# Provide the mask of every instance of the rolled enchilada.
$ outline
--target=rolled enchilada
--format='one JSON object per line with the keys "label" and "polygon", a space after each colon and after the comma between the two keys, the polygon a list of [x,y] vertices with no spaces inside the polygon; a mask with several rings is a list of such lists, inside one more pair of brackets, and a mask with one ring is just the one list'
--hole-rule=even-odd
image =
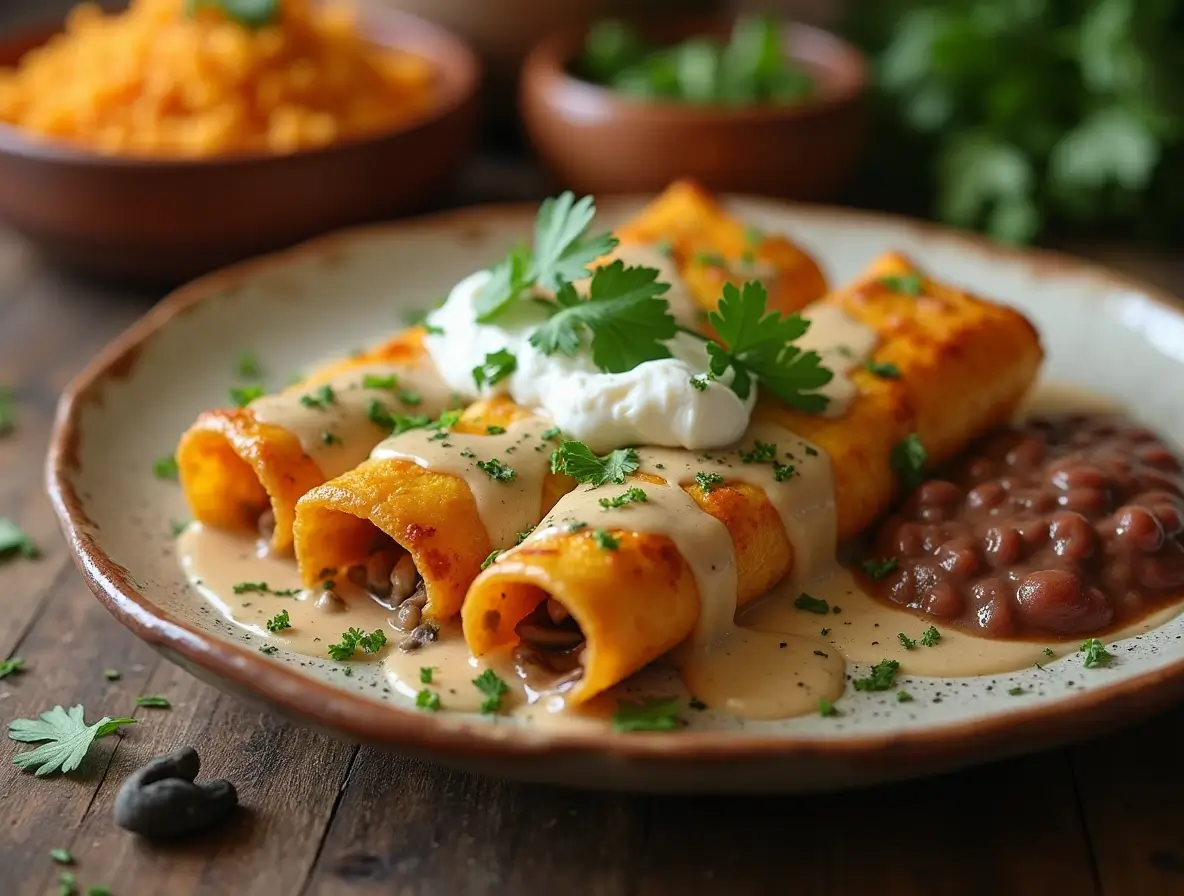
{"label": "rolled enchilada", "polygon": [[279,393],[264,396],[241,408],[204,411],[181,438],[177,452],[180,480],[194,517],[201,522],[222,529],[258,529],[278,554],[290,552],[296,501],[308,490],[358,465],[391,430],[382,421],[383,415],[400,414],[436,416],[449,405],[450,391],[436,373],[423,345],[424,329],[415,327],[361,354],[327,364],[300,382]]}
{"label": "rolled enchilada", "polygon": [[[474,656],[513,647],[520,672],[543,688],[565,690],[568,703],[585,702],[696,634],[726,629],[735,611],[791,575],[804,582],[833,560],[836,543],[857,534],[888,507],[904,479],[918,473],[921,463],[940,464],[981,432],[1007,418],[1033,381],[1042,357],[1037,335],[1021,315],[926,278],[907,257],[890,253],[877,261],[856,283],[808,309],[816,348],[838,375],[830,386],[832,414],[805,415],[763,396],[748,435],[732,450],[703,452],[640,450],[638,471],[624,484],[593,489],[583,486],[560,500],[533,537],[498,558],[471,586],[462,611],[465,638]],[[631,488],[645,493],[644,500],[627,500]]]}

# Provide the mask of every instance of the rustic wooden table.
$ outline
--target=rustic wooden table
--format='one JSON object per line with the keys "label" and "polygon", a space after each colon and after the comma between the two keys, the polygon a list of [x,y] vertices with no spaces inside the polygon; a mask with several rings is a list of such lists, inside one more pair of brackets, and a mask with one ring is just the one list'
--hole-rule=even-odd
{"label": "rustic wooden table", "polygon": [[[165,695],[172,710],[140,709],[152,722],[100,743],[80,773],[38,780],[8,762],[17,745],[0,746],[0,895],[56,893],[59,873],[48,851],[68,847],[80,885],[107,884],[116,896],[139,894],[552,894],[840,893],[845,894],[1184,894],[1184,708],[1080,746],[946,776],[855,793],[802,797],[679,797],[573,792],[464,775],[304,730],[205,686],[162,659],[109,617],[76,574],[43,491],[42,466],[56,398],[69,379],[104,343],[146,310],[157,295],[86,282],[48,267],[17,237],[0,229],[0,384],[14,386],[21,419],[15,432],[0,441],[0,513],[25,526],[43,550],[41,559],[0,564],[0,658],[20,655],[28,670],[0,680],[0,720],[34,716],[56,704],[85,703],[90,715],[119,714],[140,694]],[[149,846],[114,826],[111,806],[120,781],[146,759],[182,744],[194,744],[204,757],[204,775],[230,778],[239,786],[245,811],[219,835],[167,848]],[[1184,294],[1184,262],[1149,251],[1076,246],[1091,255]],[[475,168],[459,198],[532,196],[538,184],[514,168]],[[120,668],[122,679],[107,681],[103,669]]]}

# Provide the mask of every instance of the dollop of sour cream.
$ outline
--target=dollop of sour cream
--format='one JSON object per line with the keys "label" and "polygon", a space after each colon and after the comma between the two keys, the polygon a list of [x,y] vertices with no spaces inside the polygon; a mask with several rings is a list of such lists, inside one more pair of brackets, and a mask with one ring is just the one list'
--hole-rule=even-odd
{"label": "dollop of sour cream", "polygon": [[[546,355],[528,343],[531,332],[548,317],[539,303],[519,302],[488,325],[477,322],[476,302],[490,275],[488,271],[478,271],[455,285],[444,305],[429,315],[429,322],[443,332],[427,336],[426,347],[442,378],[460,397],[471,401],[490,394],[507,393],[517,402],[548,414],[567,438],[583,441],[600,454],[627,445],[679,447],[694,450],[722,447],[738,440],[746,430],[755,400],[755,388],[744,401],[729,388],[727,379],[706,381],[706,388],[697,388],[691,380],[708,372],[708,357],[704,341],[682,331],[665,343],[673,357],[647,361],[624,373],[604,373],[593,364],[587,344],[573,357],[558,353]],[[505,349],[517,357],[516,371],[495,385],[477,389],[472,370],[483,364],[487,355]],[[669,294],[673,315],[685,325],[687,320],[685,292],[678,285]]]}

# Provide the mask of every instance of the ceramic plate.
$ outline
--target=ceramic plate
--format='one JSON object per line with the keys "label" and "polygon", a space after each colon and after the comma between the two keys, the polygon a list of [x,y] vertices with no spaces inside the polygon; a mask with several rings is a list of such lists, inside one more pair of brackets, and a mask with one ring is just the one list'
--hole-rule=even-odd
{"label": "ceramic plate", "polygon": [[[486,207],[333,236],[207,277],[171,295],[95,360],[63,396],[49,466],[50,491],[83,574],[100,601],[137,635],[204,680],[345,737],[484,772],[583,786],[667,790],[799,790],[835,788],[943,770],[1065,741],[1152,712],[1184,696],[1184,617],[1110,647],[1117,659],[1107,668],[1085,670],[1078,654],[1013,674],[955,680],[909,677],[902,682],[917,699],[899,705],[893,692],[846,694],[841,718],[810,716],[777,722],[724,722],[705,715],[690,728],[669,735],[542,730],[512,720],[417,712],[388,690],[377,663],[345,678],[339,664],[293,654],[265,657],[250,634],[223,619],[188,587],[174,558],[171,521],[188,517],[180,489],[152,477],[153,460],[172,451],[179,435],[202,409],[224,403],[240,350],[256,352],[277,387],[310,362],[354,349],[399,326],[406,311],[430,306],[464,274],[488,264],[531,228],[534,207]],[[1037,324],[1047,349],[1045,379],[1074,384],[1123,402],[1135,417],[1184,447],[1184,391],[1166,386],[1184,377],[1184,313],[1166,295],[1083,262],[1043,253],[1003,250],[978,239],[899,219],[750,199],[731,199],[734,212],[765,231],[785,231],[816,255],[835,284],[848,280],[883,249],[910,252],[932,273],[1018,307]],[[619,200],[601,213],[609,225],[636,211],[641,201]],[[1023,699],[1006,693],[1019,685]]]}

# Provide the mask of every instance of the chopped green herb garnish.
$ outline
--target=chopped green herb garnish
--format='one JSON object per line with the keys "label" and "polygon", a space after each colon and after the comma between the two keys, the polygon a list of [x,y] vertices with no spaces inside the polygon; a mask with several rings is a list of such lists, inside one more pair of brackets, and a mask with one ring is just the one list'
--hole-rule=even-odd
{"label": "chopped green herb garnish", "polygon": [[895,571],[898,567],[898,560],[895,558],[887,558],[883,559],[867,559],[861,562],[860,566],[863,572],[872,580],[878,580],[883,578]]}
{"label": "chopped green herb garnish", "polygon": [[39,551],[36,545],[25,531],[9,518],[0,517],[0,559],[16,556],[32,559],[39,556]]}
{"label": "chopped green herb garnish", "polygon": [[908,692],[903,690],[899,690],[896,695],[896,699],[898,703],[912,702],[914,699],[912,695]]}
{"label": "chopped green herb garnish", "polygon": [[773,467],[774,481],[781,482],[795,475],[796,471],[796,466],[792,464],[782,464],[774,462]]}
{"label": "chopped green herb garnish", "polygon": [[273,655],[278,652],[278,648],[276,645],[266,644],[258,648],[260,652],[266,655]]}
{"label": "chopped green herb garnish", "polygon": [[179,536],[189,527],[189,521],[173,520],[170,523],[172,534],[175,538]]}
{"label": "chopped green herb garnish", "polygon": [[829,699],[822,697],[819,701],[818,707],[820,716],[827,717],[838,715],[838,711],[834,705]]}
{"label": "chopped green herb garnish", "polygon": [[597,529],[592,533],[593,537],[599,548],[610,551],[618,551],[620,544],[620,539],[603,529]]}
{"label": "chopped green herb garnish", "polygon": [[493,386],[510,376],[517,368],[517,360],[515,355],[505,349],[501,349],[495,352],[487,353],[482,364],[472,369],[472,375],[476,385],[479,390],[486,386]]}
{"label": "chopped green herb garnish", "polygon": [[705,494],[711,493],[715,487],[724,483],[725,479],[723,475],[717,472],[701,472],[696,473],[694,477],[695,482]]}
{"label": "chopped green herb garnish", "polygon": [[899,379],[901,375],[899,368],[896,364],[889,362],[880,363],[869,359],[865,365],[866,369],[872,374],[881,378],[890,379]]}
{"label": "chopped green herb garnish", "polygon": [[1042,653],[1047,657],[1051,658],[1056,656],[1055,652],[1051,648],[1045,647]]}
{"label": "chopped green herb garnish", "polygon": [[498,435],[505,434],[506,430],[503,426],[491,425],[486,427],[486,434],[491,435]]}
{"label": "chopped green herb garnish", "polygon": [[320,438],[322,444],[326,446],[340,445],[343,444],[342,439],[330,431],[326,430],[321,433]]}
{"label": "chopped green herb garnish", "polygon": [[924,631],[919,641],[923,646],[930,647],[935,646],[941,639],[941,634],[935,627],[931,626]]}
{"label": "chopped green herb garnish", "polygon": [[626,372],[644,362],[671,357],[665,342],[677,335],[678,327],[664,296],[670,285],[657,280],[659,270],[643,267],[627,267],[619,260],[596,270],[589,283],[588,298],[582,298],[571,283],[566,282],[558,289],[550,318],[534,330],[529,339],[531,345],[547,355],[560,354],[574,356],[584,343],[585,333],[591,333],[590,350],[593,363],[602,371],[613,373]]}
{"label": "chopped green herb garnish", "polygon": [[565,439],[551,455],[551,472],[566,474],[580,482],[598,486],[610,482],[622,484],[628,475],[636,471],[641,466],[637,452],[634,448],[615,450],[604,456],[598,456],[583,442]]}
{"label": "chopped green herb garnish", "polygon": [[435,667],[421,667],[419,671],[419,679],[422,684],[431,684],[433,681]]}
{"label": "chopped green herb garnish", "polygon": [[573,532],[580,531],[588,526],[587,522],[581,521],[574,521],[568,524],[568,531]]}
{"label": "chopped green herb garnish", "polygon": [[120,671],[118,669],[111,668],[105,669],[103,673],[105,678],[109,681],[116,681],[120,680],[122,676]]}
{"label": "chopped green herb garnish", "polygon": [[393,390],[397,388],[398,384],[398,378],[396,374],[386,375],[365,374],[362,383],[363,388],[369,389],[386,390]]}
{"label": "chopped green herb garnish", "polygon": [[652,698],[641,701],[618,701],[613,717],[613,728],[619,732],[662,731],[676,730],[681,724],[678,714],[679,704],[678,698]]}
{"label": "chopped green herb garnish", "polygon": [[387,637],[381,629],[377,629],[368,634],[357,628],[352,627],[342,633],[340,643],[328,645],[329,658],[340,661],[347,660],[353,657],[358,648],[369,654],[374,654],[380,651],[387,643]]}
{"label": "chopped green herb garnish", "polygon": [[234,21],[247,28],[259,28],[276,22],[280,14],[280,0],[187,0],[186,9],[188,15],[192,17],[203,9],[217,9]]}
{"label": "chopped green herb garnish", "polygon": [[229,391],[230,397],[235,406],[239,408],[245,407],[255,400],[263,396],[266,393],[264,387],[256,385],[241,387],[232,387]]}
{"label": "chopped green herb garnish", "polygon": [[903,633],[898,633],[898,639],[902,647],[906,650],[912,650],[916,648],[917,643],[917,639],[912,639],[908,637]]}
{"label": "chopped green herb garnish", "polygon": [[552,427],[545,430],[540,434],[540,438],[545,441],[552,441],[559,438],[561,435],[561,430],[557,427]]}
{"label": "chopped green herb garnish", "polygon": [[1023,694],[1026,692],[1022,686],[1016,686],[1011,688],[1007,691],[1008,695],[1013,696],[1018,696]]}
{"label": "chopped green herb garnish", "polygon": [[892,660],[884,660],[873,666],[869,677],[853,680],[853,686],[860,691],[882,691],[891,689],[894,685],[896,676],[899,669],[899,662]]}
{"label": "chopped green herb garnish", "polygon": [[516,475],[516,471],[512,468],[503,464],[500,460],[495,458],[487,461],[477,461],[476,466],[491,478],[496,481],[505,483],[513,480]]}
{"label": "chopped green herb garnish", "polygon": [[710,379],[708,375],[704,374],[698,374],[690,377],[689,381],[692,387],[697,391],[702,392],[707,390]]}
{"label": "chopped green herb garnish", "polygon": [[747,451],[743,450],[739,451],[739,457],[743,463],[750,464],[772,462],[776,458],[777,444],[763,442],[756,440],[752,449]]}
{"label": "chopped green herb garnish", "polygon": [[693,257],[694,261],[701,266],[723,268],[727,268],[727,262],[723,255],[717,252],[696,252]]}
{"label": "chopped green herb garnish", "polygon": [[160,696],[138,696],[135,701],[137,706],[149,708],[162,708],[167,709],[171,708],[171,703],[167,698]]}
{"label": "chopped green herb garnish", "polygon": [[73,856],[67,849],[61,848],[56,848],[49,851],[49,857],[56,863],[66,865],[73,864],[74,860]]}
{"label": "chopped green herb garnish", "polygon": [[599,499],[599,505],[606,510],[611,509],[620,508],[632,503],[642,503],[648,500],[646,493],[643,489],[636,487],[630,487],[623,493],[613,498],[603,498]]}
{"label": "chopped green herb garnish", "polygon": [[927,452],[916,433],[911,433],[892,448],[890,459],[891,468],[898,476],[906,489],[913,489],[924,481],[924,468],[928,457]]}
{"label": "chopped green herb garnish", "polygon": [[9,387],[0,385],[0,438],[15,430],[16,418],[14,391]]}
{"label": "chopped green herb garnish", "polygon": [[312,393],[306,394],[300,397],[300,402],[303,406],[314,409],[325,410],[336,401],[336,395],[331,385],[325,384],[316,389]]}
{"label": "chopped green herb garnish", "polygon": [[820,631],[820,636],[824,637],[828,636],[832,629],[824,627]]}
{"label": "chopped green herb garnish", "polygon": [[35,768],[36,776],[43,776],[58,771],[68,773],[79,766],[95,740],[112,734],[121,726],[135,723],[136,719],[104,717],[92,725],[85,725],[83,706],[77,705],[67,710],[60,706],[41,714],[40,719],[17,719],[9,723],[9,738],[15,741],[26,743],[45,742],[41,746],[13,757],[14,764],[23,769]]}
{"label": "chopped green herb garnish", "polygon": [[20,657],[13,657],[0,662],[0,680],[12,674],[23,671],[26,662]]}
{"label": "chopped green herb garnish", "polygon": [[1080,652],[1084,654],[1084,667],[1091,668],[1108,665],[1113,656],[1098,638],[1090,638],[1081,645]]}
{"label": "chopped green herb garnish", "polygon": [[903,275],[880,277],[877,282],[882,286],[892,292],[912,296],[920,296],[924,288],[924,281],[922,276],[916,272]]}
{"label": "chopped green herb garnish", "polygon": [[179,475],[179,466],[174,456],[170,455],[156,459],[154,466],[154,474],[156,478],[164,480],[176,480]]}
{"label": "chopped green herb garnish", "polygon": [[803,351],[792,344],[807,332],[811,323],[799,314],[784,316],[775,311],[766,314],[767,294],[763,284],[747,281],[741,289],[730,283],[724,284],[722,297],[709,319],[720,340],[707,342],[711,373],[718,378],[732,370],[731,388],[742,400],[747,398],[755,380],[791,407],[810,413],[820,413],[826,409],[829,399],[817,391],[833,379],[833,372],[822,366],[820,355],[814,351]]}
{"label": "chopped green herb garnish", "polygon": [[826,600],[818,598],[803,592],[795,599],[794,604],[795,608],[822,615],[828,614],[830,610],[830,606]]}
{"label": "chopped green herb garnish", "polygon": [[757,247],[764,241],[765,237],[764,232],[759,228],[750,225],[746,227],[745,236],[745,242],[750,247]]}
{"label": "chopped green herb garnish", "polygon": [[672,258],[675,248],[673,242],[668,239],[660,239],[653,243],[653,249],[660,255],[666,258]]}
{"label": "chopped green herb garnish", "polygon": [[437,711],[441,709],[441,700],[438,694],[428,689],[422,689],[417,694],[415,703],[418,708],[430,711]]}
{"label": "chopped green herb garnish", "polygon": [[472,680],[473,684],[486,698],[481,707],[481,712],[487,714],[497,713],[501,708],[502,697],[509,691],[508,685],[491,669],[486,668],[477,678]]}
{"label": "chopped green herb garnish", "polygon": [[500,550],[494,550],[485,558],[479,569],[484,570],[494,563],[498,557],[504,551]]}
{"label": "chopped green herb garnish", "polygon": [[266,627],[269,632],[279,632],[291,628],[291,624],[288,611],[286,609],[281,611],[266,622]]}

